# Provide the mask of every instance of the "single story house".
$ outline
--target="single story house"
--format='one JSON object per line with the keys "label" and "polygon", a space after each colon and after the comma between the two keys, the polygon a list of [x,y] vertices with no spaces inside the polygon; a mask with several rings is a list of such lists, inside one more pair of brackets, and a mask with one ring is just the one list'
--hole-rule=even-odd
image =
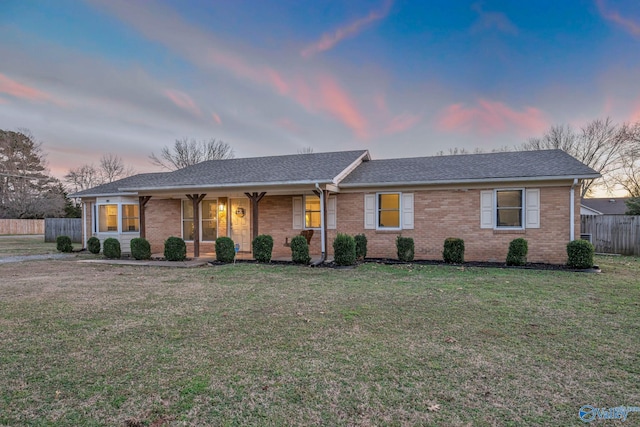
{"label": "single story house", "polygon": [[522,237],[529,241],[529,262],[566,263],[566,244],[580,234],[580,180],[597,178],[599,174],[563,151],[551,150],[373,160],[367,150],[362,150],[206,161],[172,172],[140,174],[73,194],[82,200],[84,243],[91,235],[103,239],[114,237],[120,240],[123,252],[130,251],[129,242],[133,237],[146,237],[155,253],[162,252],[165,239],[170,236],[183,237],[196,258],[202,252],[214,252],[214,240],[220,236],[230,236],[242,252],[250,253],[252,239],[259,234],[270,234],[274,240],[273,257],[290,257],[290,239],[306,230],[314,230],[309,244],[312,255],[332,256],[332,241],[338,233],[365,234],[368,240],[368,257],[396,258],[395,240],[398,235],[414,238],[416,259],[441,259],[444,240],[448,237],[463,238],[465,243],[465,259],[471,261],[504,261],[511,239]]}
{"label": "single story house", "polygon": [[625,197],[623,198],[582,198],[580,207],[581,215],[624,215],[627,210],[626,201],[631,198]]}

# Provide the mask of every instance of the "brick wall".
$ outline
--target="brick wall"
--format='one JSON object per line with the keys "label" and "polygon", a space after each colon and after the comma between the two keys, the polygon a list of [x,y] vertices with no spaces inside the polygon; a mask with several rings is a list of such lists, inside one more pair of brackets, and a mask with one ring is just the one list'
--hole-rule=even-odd
{"label": "brick wall", "polygon": [[[566,263],[566,245],[569,241],[569,186],[542,187],[540,195],[540,228],[510,231],[502,231],[480,228],[480,189],[466,190],[438,190],[414,192],[414,230],[388,231],[364,230],[364,195],[360,193],[338,195],[338,230],[329,232],[328,241],[332,242],[337,232],[352,234],[365,233],[368,241],[368,257],[396,258],[395,240],[398,235],[414,238],[417,259],[441,259],[444,240],[448,237],[459,237],[465,240],[465,261],[505,261],[509,243],[514,238],[522,237],[528,240],[529,246],[528,262]],[[579,237],[579,209],[575,209],[575,233]],[[332,252],[330,243],[327,251]],[[576,202],[580,198],[576,193]]]}
{"label": "brick wall", "polygon": [[[338,231],[353,235],[363,233],[368,237],[368,257],[396,258],[395,239],[400,234],[415,239],[416,259],[440,259],[444,240],[448,237],[459,237],[465,240],[465,260],[470,261],[505,261],[509,243],[513,238],[522,237],[528,240],[529,246],[528,260],[532,262],[566,263],[566,245],[569,240],[569,186],[540,187],[540,220],[541,228],[512,231],[480,229],[480,188],[465,190],[428,190],[414,191],[414,230],[392,231],[364,230],[364,193],[341,193],[337,195],[337,230],[328,230],[327,253],[332,254],[332,243]],[[291,257],[291,250],[284,243],[299,234],[301,230],[293,230],[292,207],[292,196],[266,196],[259,203],[259,234],[270,234],[274,240],[273,257]],[[181,236],[181,209],[179,200],[151,198],[146,207],[146,234],[154,253],[162,253],[164,241],[170,236]],[[218,225],[218,236],[227,235],[227,221],[228,205],[223,212],[219,212]],[[321,236],[317,230],[311,241],[310,253],[316,256],[321,252]],[[579,237],[579,191],[576,191],[575,228],[576,237]],[[201,242],[201,253],[214,252],[214,242]],[[227,205],[227,198],[219,198],[217,202]],[[87,217],[89,232],[91,222],[89,210]],[[193,251],[193,243],[187,243],[188,251]]]}

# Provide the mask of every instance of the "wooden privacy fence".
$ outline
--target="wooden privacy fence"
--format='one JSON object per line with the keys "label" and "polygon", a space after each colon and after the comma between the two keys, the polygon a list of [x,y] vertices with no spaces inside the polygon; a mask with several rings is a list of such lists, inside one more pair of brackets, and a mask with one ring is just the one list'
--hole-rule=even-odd
{"label": "wooden privacy fence", "polygon": [[581,234],[591,234],[591,242],[594,244],[596,253],[607,253],[627,255],[640,255],[640,216],[622,215],[581,215]]}
{"label": "wooden privacy fence", "polygon": [[82,220],[79,218],[45,218],[45,228],[44,232],[45,236],[45,242],[55,242],[57,237],[62,235],[69,236],[74,243],[82,243]]}
{"label": "wooden privacy fence", "polygon": [[0,219],[0,235],[31,235],[44,234],[44,219]]}

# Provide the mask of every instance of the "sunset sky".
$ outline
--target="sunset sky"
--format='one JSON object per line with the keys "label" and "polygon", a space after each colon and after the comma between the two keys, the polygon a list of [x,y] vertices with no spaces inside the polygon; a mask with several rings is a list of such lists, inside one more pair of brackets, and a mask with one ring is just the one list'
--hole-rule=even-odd
{"label": "sunset sky", "polygon": [[552,124],[580,125],[589,120],[609,116],[618,122],[640,120],[640,2],[636,0],[434,1],[257,1],[229,0],[191,1],[55,0],[0,0],[0,130],[29,129],[43,144],[52,173],[60,178],[71,168],[97,161],[103,153],[116,153],[139,172],[155,171],[147,156],[178,138],[220,139],[232,146],[237,157],[290,154],[309,146],[317,152],[368,148],[374,158],[425,156],[454,147],[485,150],[516,145],[541,134]]}

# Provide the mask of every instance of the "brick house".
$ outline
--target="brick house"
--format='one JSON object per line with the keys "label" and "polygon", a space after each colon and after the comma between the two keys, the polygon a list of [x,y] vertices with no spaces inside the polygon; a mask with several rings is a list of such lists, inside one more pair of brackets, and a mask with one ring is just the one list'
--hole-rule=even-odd
{"label": "brick house", "polygon": [[332,255],[332,243],[337,233],[366,234],[368,241],[368,257],[395,258],[395,239],[400,234],[415,240],[416,259],[440,259],[445,237],[459,237],[465,240],[465,259],[471,261],[504,261],[510,241],[520,236],[529,241],[529,262],[562,263],[566,261],[565,245],[579,234],[580,180],[598,178],[598,173],[560,150],[552,150],[373,160],[367,150],[206,161],[174,172],[140,174],[70,195],[82,199],[84,242],[91,236],[119,238],[123,252],[128,252],[130,239],[144,236],[151,244],[154,253],[163,251],[163,241],[171,235],[184,238],[191,253],[213,252],[215,238],[229,235],[240,247],[240,251],[250,253],[252,239],[259,234],[270,234],[274,240],[273,257],[290,257],[289,240],[304,230],[314,230],[309,250],[316,255]]}

